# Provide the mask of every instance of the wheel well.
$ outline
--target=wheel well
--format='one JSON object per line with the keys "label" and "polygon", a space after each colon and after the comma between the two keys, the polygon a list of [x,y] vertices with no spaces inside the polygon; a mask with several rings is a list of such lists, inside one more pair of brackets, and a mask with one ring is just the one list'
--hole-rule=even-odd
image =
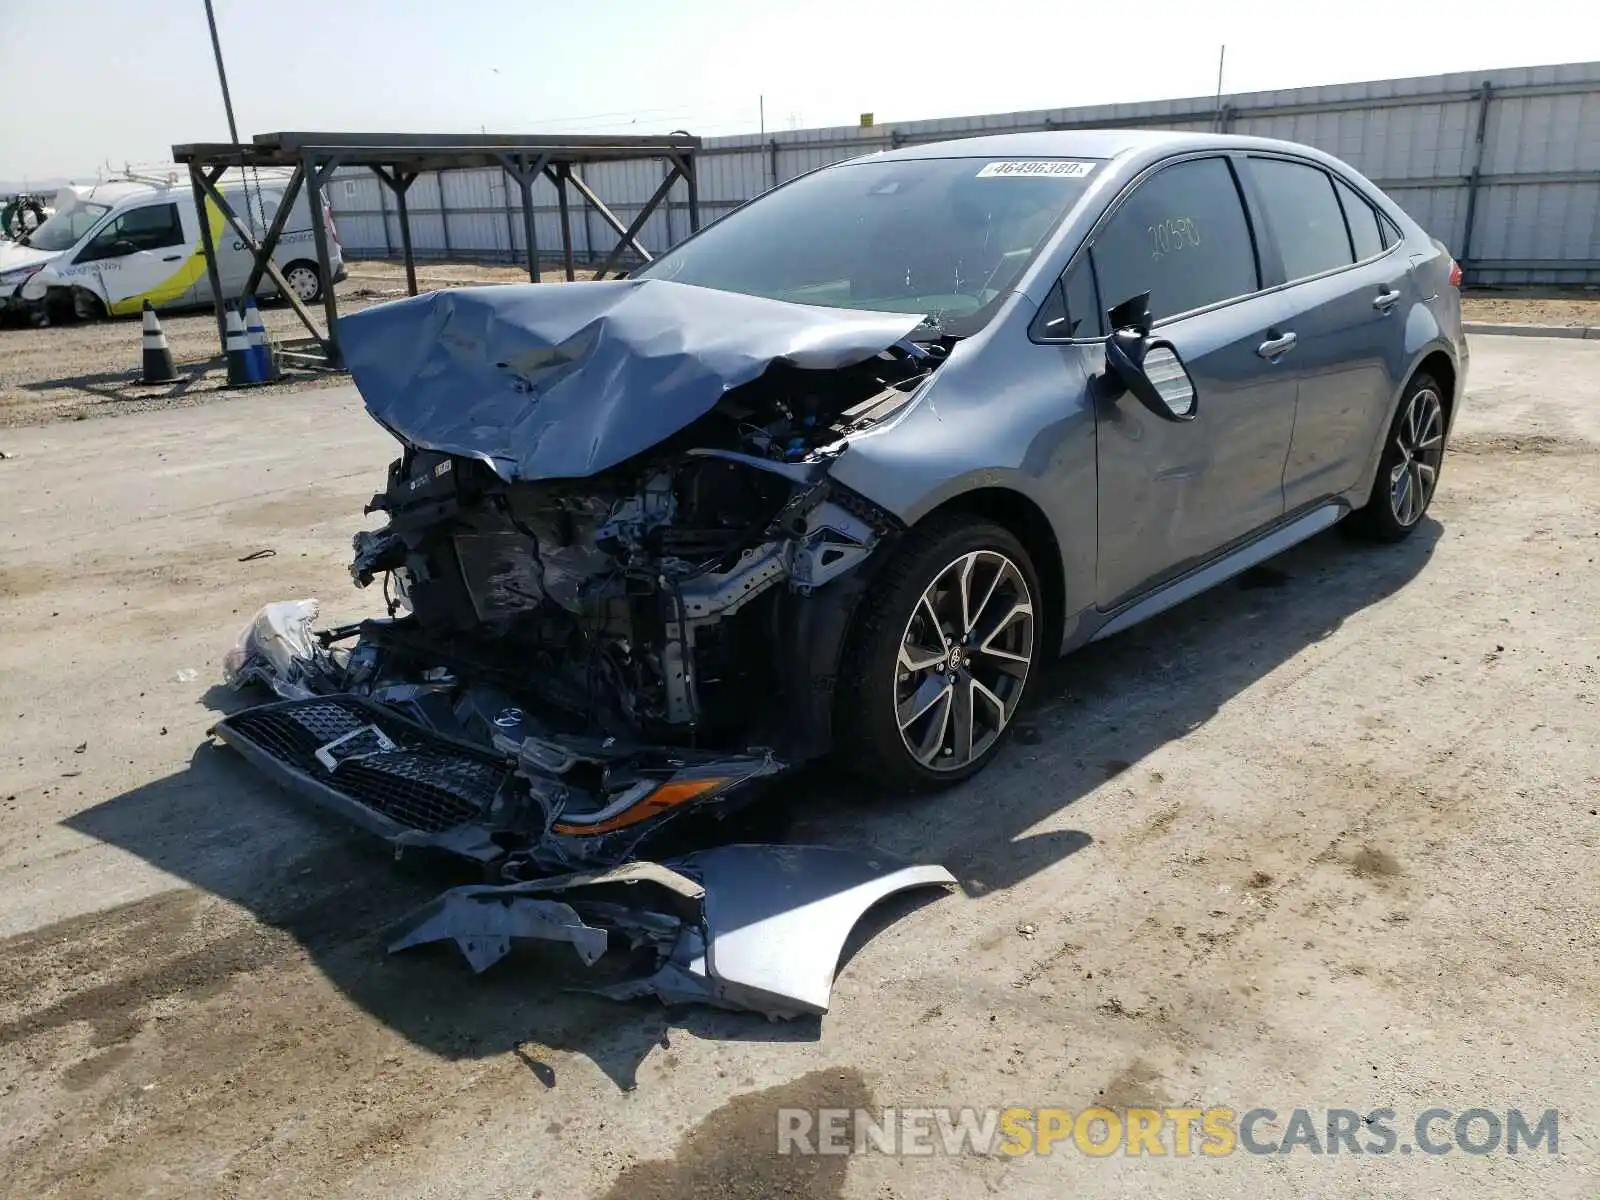
{"label": "wheel well", "polygon": [[109,316],[109,309],[99,296],[90,289],[73,285],[55,285],[48,288],[43,302],[52,319],[62,319],[71,320],[84,319],[95,320]]}
{"label": "wheel well", "polygon": [[1021,493],[1010,489],[990,487],[973,490],[954,497],[924,516],[924,520],[936,513],[969,513],[1000,525],[1015,535],[1029,554],[1044,593],[1046,646],[1055,646],[1060,640],[1066,605],[1066,588],[1059,545],[1050,522],[1038,505]]}
{"label": "wheel well", "polygon": [[1447,354],[1441,350],[1436,350],[1424,358],[1417,368],[1418,373],[1424,372],[1432,376],[1445,391],[1442,401],[1446,417],[1445,426],[1449,428],[1454,402],[1457,376],[1455,366]]}

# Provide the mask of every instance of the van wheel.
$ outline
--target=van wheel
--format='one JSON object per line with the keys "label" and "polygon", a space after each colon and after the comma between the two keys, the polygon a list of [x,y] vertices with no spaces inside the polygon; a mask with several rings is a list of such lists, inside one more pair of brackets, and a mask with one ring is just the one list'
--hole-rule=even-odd
{"label": "van wheel", "polygon": [[314,303],[322,298],[322,283],[320,273],[315,264],[305,260],[297,260],[289,265],[284,272],[286,281],[302,303]]}
{"label": "van wheel", "polygon": [[96,294],[81,288],[74,288],[71,295],[73,314],[80,321],[97,321],[105,318],[109,315],[106,306]]}
{"label": "van wheel", "polygon": [[47,325],[63,325],[82,320],[97,320],[106,316],[106,307],[95,294],[80,288],[50,288],[38,311]]}

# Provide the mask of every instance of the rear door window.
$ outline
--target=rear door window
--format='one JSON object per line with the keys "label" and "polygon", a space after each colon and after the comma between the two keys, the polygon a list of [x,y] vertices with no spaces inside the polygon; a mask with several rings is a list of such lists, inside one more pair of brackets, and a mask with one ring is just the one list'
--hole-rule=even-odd
{"label": "rear door window", "polygon": [[1355,262],[1349,233],[1330,176],[1318,167],[1281,159],[1251,158],[1250,165],[1260,199],[1283,260],[1286,280],[1292,282]]}
{"label": "rear door window", "polygon": [[1384,241],[1380,228],[1377,214],[1370,204],[1349,185],[1335,178],[1335,186],[1348,223],[1356,260],[1361,261],[1381,253],[1384,248]]}
{"label": "rear door window", "polygon": [[1140,184],[1117,209],[1095,239],[1092,249],[1101,313],[1148,291],[1153,321],[1255,292],[1260,286],[1254,243],[1234,176],[1225,158],[1206,158],[1177,163],[1164,168]]}

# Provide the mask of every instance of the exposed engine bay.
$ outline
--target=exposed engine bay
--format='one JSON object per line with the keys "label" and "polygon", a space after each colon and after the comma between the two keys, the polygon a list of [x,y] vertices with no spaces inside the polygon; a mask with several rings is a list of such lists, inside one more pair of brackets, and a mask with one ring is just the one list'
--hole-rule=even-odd
{"label": "exposed engine bay", "polygon": [[436,851],[480,866],[485,883],[451,890],[402,921],[391,950],[453,940],[476,971],[499,961],[516,938],[567,942],[590,964],[613,942],[654,953],[647,974],[601,991],[622,1000],[648,995],[789,1016],[825,1011],[838,954],[861,912],[896,890],[954,882],[946,871],[843,848],[727,844],[656,863],[637,861],[642,842],[685,813],[725,814],[755,796],[761,783],[829,750],[834,687],[852,613],[886,547],[905,532],[899,520],[829,475],[853,438],[896,419],[946,358],[948,343],[910,341],[918,315],[848,312],[648,281],[448,290],[365,310],[343,322],[345,354],[370,413],[403,447],[366,511],[386,523],[355,535],[351,574],[359,588],[381,588],[386,616],[324,629],[317,600],[283,601],[260,610],[225,659],[224,676],[237,687],[264,683],[280,698],[225,716],[211,732],[263,772],[406,851]]}
{"label": "exposed engine bay", "polygon": [[[578,478],[521,478],[514,465],[536,462],[549,425],[507,439],[494,428],[495,454],[462,445],[459,419],[449,438],[410,437],[364,386],[369,408],[400,436],[404,451],[365,510],[388,518],[381,528],[356,533],[351,573],[357,586],[382,588],[388,617],[316,631],[314,602],[269,606],[242,635],[225,672],[233,682],[265,681],[285,700],[224,719],[215,732],[243,754],[404,847],[436,847],[490,865],[496,879],[523,879],[628,860],[643,839],[681,812],[743,803],[757,784],[830,749],[832,688],[850,612],[867,579],[860,566],[902,531],[898,519],[831,478],[827,469],[853,437],[893,419],[943,361],[947,346],[884,338],[885,319],[875,314],[857,346],[830,347],[802,328],[830,365],[805,368],[784,356],[755,371],[740,359],[743,382],[683,402],[681,424],[647,448]],[[538,408],[545,382],[523,354],[510,389],[519,420]],[[889,317],[892,333],[916,319]],[[605,342],[582,332],[585,348]]]}
{"label": "exposed engine bay", "polygon": [[387,488],[368,507],[390,518],[384,529],[356,535],[352,575],[363,588],[382,578],[393,614],[409,614],[376,638],[388,651],[512,689],[562,730],[707,749],[783,743],[786,718],[766,702],[786,690],[774,649],[780,593],[801,598],[856,567],[897,526],[893,518],[826,477],[827,448],[890,416],[937,361],[926,349],[899,347],[847,370],[808,373],[779,365],[725,397],[712,412],[646,454],[588,479],[506,483],[480,462],[411,449],[391,466]]}

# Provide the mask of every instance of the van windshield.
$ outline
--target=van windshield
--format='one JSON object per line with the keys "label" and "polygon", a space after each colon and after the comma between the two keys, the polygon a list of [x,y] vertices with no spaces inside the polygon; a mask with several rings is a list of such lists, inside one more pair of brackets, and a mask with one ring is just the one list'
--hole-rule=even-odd
{"label": "van windshield", "polygon": [[109,210],[109,206],[91,203],[81,203],[56,213],[25,237],[25,244],[33,248],[46,251],[63,251],[77,243]]}
{"label": "van windshield", "polygon": [[947,334],[968,334],[986,322],[1054,227],[1082,195],[1097,164],[1093,161],[952,159],[861,160],[817,171],[759,197],[629,276],[654,278],[808,304],[926,314],[930,324]]}

